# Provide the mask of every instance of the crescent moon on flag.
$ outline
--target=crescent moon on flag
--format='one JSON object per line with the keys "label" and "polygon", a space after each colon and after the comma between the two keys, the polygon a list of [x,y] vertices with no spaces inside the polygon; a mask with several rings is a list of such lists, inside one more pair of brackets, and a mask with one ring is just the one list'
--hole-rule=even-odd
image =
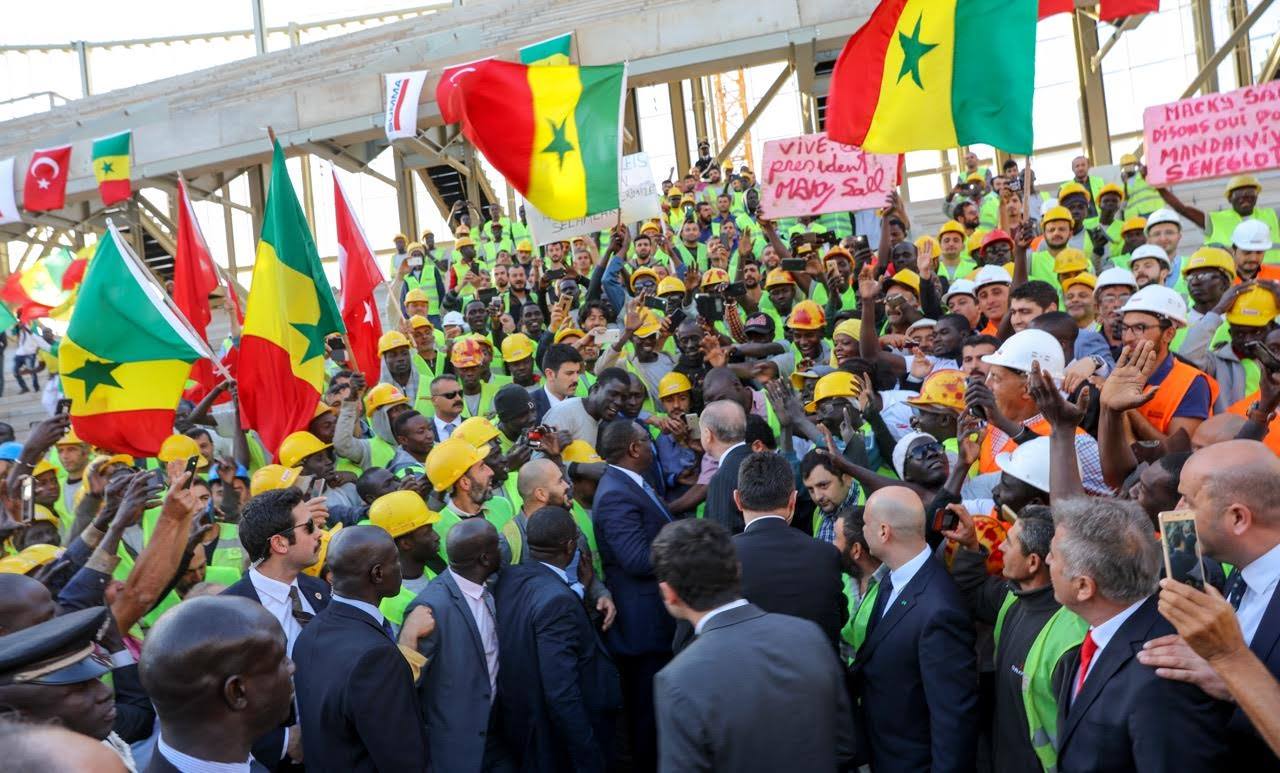
{"label": "crescent moon on flag", "polygon": [[48,165],[51,169],[50,177],[58,177],[61,172],[60,166],[56,161],[49,157],[45,156],[39,158],[32,163],[30,168],[30,172],[33,177],[39,177],[36,173],[37,169],[43,165]]}
{"label": "crescent moon on flag", "polygon": [[456,85],[458,77],[466,73],[478,71],[473,67],[466,67],[450,73],[449,80],[452,85]]}

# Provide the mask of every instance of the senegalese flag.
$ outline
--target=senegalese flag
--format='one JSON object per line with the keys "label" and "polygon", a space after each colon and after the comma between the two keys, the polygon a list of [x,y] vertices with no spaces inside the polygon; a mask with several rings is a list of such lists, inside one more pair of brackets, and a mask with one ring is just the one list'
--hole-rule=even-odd
{"label": "senegalese flag", "polygon": [[193,361],[212,355],[167,300],[161,287],[153,281],[110,222],[85,275],[65,337],[59,347],[58,362],[63,390],[71,400],[72,427],[83,441],[110,451],[141,457],[155,456],[163,440],[172,434],[175,410]]}
{"label": "senegalese flag", "polygon": [[273,453],[286,435],[305,428],[312,418],[324,385],[325,338],[330,334],[346,332],[306,219],[289,177],[281,145],[274,141],[272,172],[240,343],[238,383],[244,425],[257,431],[266,447]]}
{"label": "senegalese flag", "polygon": [[519,51],[519,59],[521,63],[528,65],[567,65],[571,63],[572,32],[565,34],[523,47]]}
{"label": "senegalese flag", "polygon": [[24,324],[36,319],[48,316],[51,310],[62,306],[70,296],[69,288],[64,288],[62,279],[74,262],[72,254],[65,247],[59,246],[24,270],[10,274],[0,289],[0,298],[17,312],[19,318]]}
{"label": "senegalese flag", "polygon": [[117,134],[95,140],[92,145],[92,165],[102,201],[107,206],[129,199],[132,194],[130,179],[130,165],[131,131],[127,130]]}
{"label": "senegalese flag", "polygon": [[569,220],[618,208],[622,113],[626,79],[625,64],[598,66],[543,65],[532,66],[488,59],[448,68],[442,73],[435,96],[445,122],[462,122],[462,133],[535,208],[555,220]]}
{"label": "senegalese flag", "polygon": [[1028,154],[1032,148],[1032,112],[1038,3],[1003,0],[882,0],[867,21],[847,42],[834,68],[826,110],[826,128],[829,138],[880,154],[955,147],[986,143],[1010,153]]}

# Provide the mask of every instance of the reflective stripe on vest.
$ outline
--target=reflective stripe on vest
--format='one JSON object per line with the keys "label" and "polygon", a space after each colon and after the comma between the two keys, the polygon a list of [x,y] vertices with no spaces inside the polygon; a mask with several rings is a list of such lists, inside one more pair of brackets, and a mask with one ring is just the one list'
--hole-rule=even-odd
{"label": "reflective stripe on vest", "polygon": [[1209,414],[1212,415],[1212,408],[1217,398],[1219,390],[1216,380],[1194,367],[1174,357],[1172,367],[1169,373],[1158,386],[1148,385],[1145,391],[1155,390],[1155,397],[1137,409],[1139,413],[1149,421],[1155,429],[1162,433],[1167,433],[1173,415],[1197,377],[1204,377],[1209,384],[1211,395]]}
{"label": "reflective stripe on vest", "polygon": [[1158,192],[1147,183],[1141,174],[1137,174],[1123,182],[1126,193],[1124,203],[1124,213],[1126,219],[1137,215],[1145,217],[1164,205],[1161,197]]}
{"label": "reflective stripe on vest", "polygon": [[998,612],[994,628],[993,635],[994,653],[998,655],[1000,639],[1006,614],[1009,609],[1017,598],[1013,592],[1009,590],[1005,597]]}
{"label": "reflective stripe on vest", "polygon": [[1046,773],[1056,772],[1057,753],[1056,748],[1058,708],[1053,685],[1053,673],[1060,659],[1071,649],[1081,644],[1088,629],[1088,623],[1063,606],[1050,618],[1034,640],[1023,667],[1022,692],[1032,746]]}

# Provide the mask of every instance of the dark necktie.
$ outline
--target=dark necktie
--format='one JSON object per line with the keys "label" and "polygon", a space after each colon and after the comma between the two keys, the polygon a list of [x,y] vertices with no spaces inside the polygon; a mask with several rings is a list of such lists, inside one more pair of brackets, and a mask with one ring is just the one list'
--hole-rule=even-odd
{"label": "dark necktie", "polygon": [[666,505],[658,496],[655,490],[642,478],[641,481],[643,490],[649,497],[668,521],[672,520]]}
{"label": "dark necktie", "polygon": [[867,624],[866,637],[869,638],[883,615],[893,591],[893,585],[891,574],[886,573],[878,585],[877,596],[870,617]]}
{"label": "dark necktie", "polygon": [[390,622],[384,617],[381,624],[382,628],[388,637],[394,642],[396,641],[394,630]]}
{"label": "dark necktie", "polygon": [[304,627],[313,619],[314,615],[303,608],[300,595],[297,586],[291,586],[289,593],[292,617],[298,622],[300,626]]}
{"label": "dark necktie", "polygon": [[482,599],[486,609],[489,614],[495,633],[497,629],[496,608],[494,598],[488,587],[483,587],[482,592]]}
{"label": "dark necktie", "polygon": [[1236,572],[1229,583],[1230,586],[1227,591],[1226,598],[1233,608],[1238,612],[1242,599],[1248,588],[1247,584],[1240,572]]}

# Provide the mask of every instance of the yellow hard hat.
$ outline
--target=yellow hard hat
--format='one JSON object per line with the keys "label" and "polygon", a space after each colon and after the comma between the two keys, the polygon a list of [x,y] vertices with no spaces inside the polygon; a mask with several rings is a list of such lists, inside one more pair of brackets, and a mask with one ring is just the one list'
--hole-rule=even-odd
{"label": "yellow hard hat", "polygon": [[450,353],[450,361],[455,368],[467,368],[482,365],[485,360],[484,348],[481,343],[473,338],[464,338],[455,343]]}
{"label": "yellow hard hat", "polygon": [[634,292],[636,283],[640,278],[646,277],[651,278],[655,283],[659,282],[660,278],[655,270],[647,267],[643,267],[633,271],[630,275],[630,288]]}
{"label": "yellow hard hat", "polygon": [[897,272],[890,277],[886,277],[886,288],[889,283],[898,284],[909,289],[918,297],[920,292],[921,279],[917,273],[909,269],[905,269]]}
{"label": "yellow hard hat", "polygon": [[472,467],[483,460],[485,455],[470,442],[456,433],[448,439],[435,445],[428,454],[426,462],[427,476],[436,492],[443,492],[449,489]]}
{"label": "yellow hard hat", "polygon": [[835,397],[856,398],[861,392],[861,383],[857,376],[846,371],[838,371],[828,374],[819,379],[814,390],[814,399],[805,406],[805,413],[816,413],[818,403],[822,400]]}
{"label": "yellow hard hat", "polygon": [[599,463],[604,461],[590,444],[581,439],[573,441],[561,450],[561,460],[566,463]]}
{"label": "yellow hard hat", "polygon": [[0,574],[20,574],[24,575],[54,560],[62,551],[61,547],[43,543],[30,545],[17,554],[6,556],[0,560]]}
{"label": "yellow hard hat", "polygon": [[971,254],[979,253],[983,246],[985,234],[979,230],[968,236],[965,242],[965,251]]}
{"label": "yellow hard hat", "polygon": [[1138,164],[1138,157],[1132,153],[1121,154],[1120,165],[1123,166]]}
{"label": "yellow hard hat", "polygon": [[473,247],[474,243],[469,236],[464,235],[455,237],[454,247],[459,249],[463,247]]}
{"label": "yellow hard hat", "polygon": [[316,562],[302,570],[308,576],[319,577],[327,559],[327,551],[330,543],[333,538],[343,527],[343,523],[337,523],[334,527],[328,530],[321,530],[319,535],[320,541],[320,545],[316,555]]}
{"label": "yellow hard hat", "polygon": [[431,511],[420,495],[412,491],[403,490],[389,493],[377,498],[369,507],[368,516],[371,523],[386,530],[392,538],[397,538],[424,526],[438,522],[441,518],[438,512]]}
{"label": "yellow hard hat", "polygon": [[520,252],[533,252],[533,246],[530,240],[525,239],[518,242],[515,249]]}
{"label": "yellow hard hat", "polygon": [[381,356],[389,351],[401,348],[410,348],[412,343],[407,336],[397,330],[393,330],[383,333],[378,340],[378,355]]}
{"label": "yellow hard hat", "polygon": [[639,227],[639,233],[643,234],[649,232],[653,232],[662,233],[662,225],[656,220],[647,220]]}
{"label": "yellow hard hat", "polygon": [[69,429],[62,438],[55,442],[55,446],[80,445],[85,443],[75,433],[74,429]]}
{"label": "yellow hard hat", "polygon": [[[926,234],[917,238],[914,242],[917,249],[923,252],[927,245],[931,246],[930,253],[936,256],[940,251],[940,243],[936,237]],[[828,253],[829,258],[832,253]]]}
{"label": "yellow hard hat", "polygon": [[452,436],[461,437],[469,442],[479,450],[485,451],[490,442],[499,437],[499,431],[489,419],[479,416],[474,416],[463,421],[454,432]]}
{"label": "yellow hard hat", "polygon": [[1257,178],[1249,174],[1245,174],[1232,177],[1229,181],[1224,192],[1224,196],[1229,199],[1233,191],[1241,188],[1252,187],[1261,190],[1261,185]]}
{"label": "yellow hard hat", "polygon": [[858,319],[845,319],[837,324],[833,332],[833,340],[836,335],[844,335],[856,340],[860,340],[860,335],[861,321]]}
{"label": "yellow hard hat", "polygon": [[1101,187],[1098,193],[1098,197],[1100,200],[1102,196],[1109,193],[1113,193],[1119,196],[1122,201],[1125,199],[1125,191],[1121,186],[1115,183],[1107,183]]}
{"label": "yellow hard hat", "polygon": [[1208,246],[1201,246],[1182,264],[1181,273],[1184,277],[1191,271],[1206,268],[1215,268],[1227,274],[1233,283],[1237,276],[1235,263],[1232,255],[1224,249]]}
{"label": "yellow hard hat", "polygon": [[790,272],[780,268],[776,268],[769,271],[766,277],[765,285],[766,289],[782,285],[797,285],[796,281]]}
{"label": "yellow hard hat", "polygon": [[304,430],[291,433],[282,441],[278,451],[277,456],[281,464],[287,467],[298,467],[304,459],[316,453],[332,448],[332,443],[324,443],[312,433]]}
{"label": "yellow hard hat", "polygon": [[194,456],[201,457],[197,467],[202,468],[208,466],[208,461],[201,455],[197,442],[186,435],[174,434],[165,439],[162,443],[156,457],[160,462],[180,461],[184,462]]}
{"label": "yellow hard hat", "polygon": [[328,413],[337,413],[339,409],[326,403],[322,400],[317,402],[317,404],[312,419],[314,419]]}
{"label": "yellow hard hat", "polygon": [[553,339],[553,343],[559,344],[566,338],[575,336],[578,338],[582,338],[586,336],[586,332],[578,328],[568,327],[560,330],[556,333]]}
{"label": "yellow hard hat", "polygon": [[535,342],[526,335],[521,333],[513,333],[504,338],[501,345],[502,358],[507,363],[519,361],[533,356],[535,349]]}
{"label": "yellow hard hat", "polygon": [[425,229],[422,233],[422,238],[424,241],[429,237],[434,236],[434,232],[430,229]]}
{"label": "yellow hard hat", "polygon": [[416,314],[410,317],[409,321],[411,328],[416,329],[426,328],[430,331],[434,331],[434,325],[427,317]]}
{"label": "yellow hard hat", "polygon": [[677,293],[684,294],[686,290],[685,286],[682,280],[674,276],[666,276],[658,284],[657,292],[658,296],[663,296],[668,294]]}
{"label": "yellow hard hat", "polygon": [[950,233],[958,234],[962,239],[967,237],[965,229],[958,221],[953,220],[949,220],[941,227],[938,233],[939,242],[943,235]]}
{"label": "yellow hard hat", "polygon": [[116,454],[106,457],[101,463],[101,467],[104,468],[109,465],[116,464],[121,464],[127,467],[134,467],[135,461],[131,455],[123,454]]}
{"label": "yellow hard hat", "polygon": [[1046,225],[1050,222],[1062,220],[1070,223],[1074,223],[1074,218],[1071,213],[1066,207],[1060,205],[1050,208],[1042,217],[1042,225]]}
{"label": "yellow hard hat", "polygon": [[709,268],[702,276],[700,284],[701,289],[719,284],[726,284],[730,282],[730,278],[727,272],[722,269],[716,268]]}
{"label": "yellow hard hat", "polygon": [[408,237],[403,233],[396,233],[393,237],[393,241],[397,239],[408,241]]}
{"label": "yellow hard hat", "polygon": [[966,182],[969,183],[976,182],[985,184],[985,177],[981,174],[977,172],[974,172],[969,174],[966,178]]}
{"label": "yellow hard hat", "polygon": [[650,310],[646,307],[641,309],[641,323],[632,336],[639,338],[647,338],[657,334],[661,329],[661,324],[657,316]]}
{"label": "yellow hard hat", "polygon": [[296,484],[300,475],[300,469],[287,467],[279,464],[269,464],[260,468],[253,473],[250,482],[250,493],[252,497],[264,492],[288,488]]}
{"label": "yellow hard hat", "polygon": [[[56,472],[56,469],[53,464],[46,459],[41,459],[33,468],[31,473],[32,477],[38,477],[47,472]],[[184,457],[181,458],[184,460],[189,457]]]}
{"label": "yellow hard hat", "polygon": [[964,374],[960,370],[950,369],[936,370],[927,376],[921,386],[918,396],[906,399],[909,404],[917,406],[939,406],[951,409],[958,413],[964,410],[965,406],[964,398],[966,383]]}
{"label": "yellow hard hat", "polygon": [[409,243],[406,247],[406,254],[415,251],[417,251],[425,254],[426,250],[425,245],[417,241]]}
{"label": "yellow hard hat", "polygon": [[796,304],[787,319],[786,326],[793,329],[808,330],[823,330],[826,324],[825,314],[820,306],[815,301],[805,300]]}
{"label": "yellow hard hat", "polygon": [[1096,288],[1097,279],[1092,273],[1084,272],[1060,281],[1061,290],[1065,293],[1068,288],[1076,284],[1084,284],[1092,290]]}
{"label": "yellow hard hat", "polygon": [[32,522],[40,521],[47,522],[56,526],[60,526],[59,518],[47,506],[35,504]]}
{"label": "yellow hard hat", "polygon": [[408,291],[405,297],[404,302],[406,305],[412,303],[429,303],[430,300],[426,293],[420,288],[415,288]]}
{"label": "yellow hard hat", "polygon": [[1273,293],[1268,289],[1258,286],[1254,286],[1238,294],[1232,306],[1227,312],[1225,316],[1227,322],[1232,325],[1252,327],[1262,327],[1271,323],[1277,315],[1277,307]]}
{"label": "yellow hard hat", "polygon": [[823,257],[824,266],[827,261],[833,260],[838,257],[843,257],[851,263],[853,263],[853,256],[847,249],[839,245],[834,245]]}
{"label": "yellow hard hat", "polygon": [[392,384],[383,382],[372,387],[365,396],[364,401],[366,417],[371,417],[379,408],[408,403],[408,399],[401,390]]}
{"label": "yellow hard hat", "polygon": [[658,395],[660,399],[685,392],[690,392],[693,388],[690,380],[685,374],[675,371],[671,371],[662,377],[658,386]]}
{"label": "yellow hard hat", "polygon": [[693,195],[689,193],[685,193],[681,199],[681,204],[692,204],[696,202]]}
{"label": "yellow hard hat", "polygon": [[1089,260],[1081,250],[1069,247],[1064,249],[1054,258],[1054,272],[1059,275],[1072,272],[1087,271],[1092,267]]}
{"label": "yellow hard hat", "polygon": [[1145,232],[1146,224],[1146,218],[1141,216],[1134,216],[1125,220],[1121,228],[1121,234],[1132,231],[1141,231]]}
{"label": "yellow hard hat", "polygon": [[1075,182],[1068,182],[1059,187],[1057,198],[1060,202],[1068,196],[1077,194],[1082,195],[1088,200],[1092,200],[1089,190],[1079,183]]}

